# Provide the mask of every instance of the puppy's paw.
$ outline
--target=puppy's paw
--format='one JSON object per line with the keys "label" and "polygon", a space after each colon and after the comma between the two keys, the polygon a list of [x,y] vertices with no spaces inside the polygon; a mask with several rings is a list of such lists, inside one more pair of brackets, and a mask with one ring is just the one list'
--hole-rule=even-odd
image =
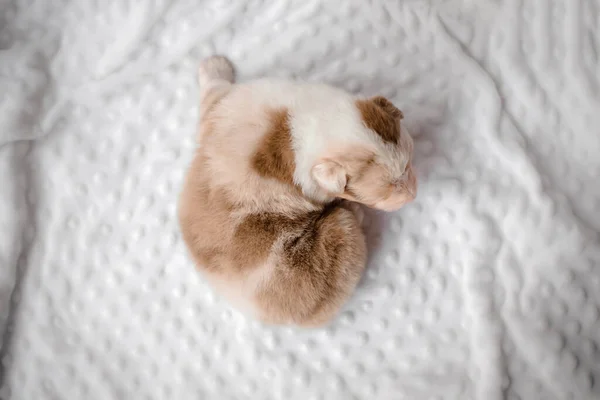
{"label": "puppy's paw", "polygon": [[200,85],[204,85],[212,80],[224,80],[233,84],[235,77],[235,71],[233,65],[230,60],[223,56],[216,55],[204,59],[200,64],[198,71],[198,80]]}

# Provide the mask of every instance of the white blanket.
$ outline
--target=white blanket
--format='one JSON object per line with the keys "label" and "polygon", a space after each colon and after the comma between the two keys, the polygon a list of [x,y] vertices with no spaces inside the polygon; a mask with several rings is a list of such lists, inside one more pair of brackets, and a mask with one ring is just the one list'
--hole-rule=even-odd
{"label": "white blanket", "polygon": [[[600,0],[343,0],[228,0],[0,1],[0,268],[1,398],[20,400],[65,399],[300,399],[600,399]],[[328,82],[362,95],[384,94],[402,108],[416,138],[416,165],[420,182],[418,200],[395,214],[369,213],[370,264],[360,287],[339,318],[324,330],[265,327],[233,311],[198,275],[184,249],[176,222],[176,203],[183,174],[193,152],[198,98],[195,76],[199,59],[217,53],[227,54],[237,65],[241,81],[267,75]]]}

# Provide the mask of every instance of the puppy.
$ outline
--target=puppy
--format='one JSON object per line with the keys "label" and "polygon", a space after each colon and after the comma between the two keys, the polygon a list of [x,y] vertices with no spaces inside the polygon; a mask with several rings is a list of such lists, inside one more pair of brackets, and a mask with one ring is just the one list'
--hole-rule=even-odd
{"label": "puppy", "polygon": [[417,184],[411,165],[413,146],[412,138],[401,126],[402,113],[384,97],[361,99],[329,86],[268,79],[234,85],[234,70],[227,58],[215,56],[205,60],[198,71],[201,90],[198,150],[190,166],[180,198],[179,220],[184,241],[203,275],[235,305],[267,323],[319,326],[333,318],[357,284],[365,267],[366,257],[365,239],[361,229],[362,213],[358,203],[386,211],[396,210],[415,198]]}

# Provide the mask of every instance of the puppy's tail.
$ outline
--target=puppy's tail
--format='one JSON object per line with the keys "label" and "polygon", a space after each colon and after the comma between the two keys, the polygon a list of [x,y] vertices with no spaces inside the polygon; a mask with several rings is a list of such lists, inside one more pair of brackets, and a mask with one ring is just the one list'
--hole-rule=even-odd
{"label": "puppy's tail", "polygon": [[233,64],[226,57],[218,55],[214,55],[203,60],[200,65],[198,71],[198,81],[201,86],[205,86],[213,81],[224,81],[229,83],[233,83],[235,79],[235,72]]}
{"label": "puppy's tail", "polygon": [[233,85],[235,78],[235,73],[233,65],[226,57],[217,55],[206,58],[202,61],[198,69],[198,81],[200,85],[200,120],[222,99],[229,93]]}

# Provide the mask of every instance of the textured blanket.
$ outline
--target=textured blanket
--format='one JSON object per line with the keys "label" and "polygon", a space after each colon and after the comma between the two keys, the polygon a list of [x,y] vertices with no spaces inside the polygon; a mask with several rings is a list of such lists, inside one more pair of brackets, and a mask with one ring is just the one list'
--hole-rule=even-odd
{"label": "textured blanket", "polygon": [[[482,399],[600,399],[600,0],[343,0],[138,0],[0,0],[0,398],[17,400],[190,399]],[[394,214],[369,212],[370,265],[353,298],[330,327],[318,330],[266,327],[235,312],[215,293],[195,270],[183,246],[176,222],[176,204],[184,171],[194,151],[198,96],[195,76],[199,59],[219,52],[233,59],[243,80],[269,75],[330,83],[364,96],[383,94],[403,110],[416,141],[415,165],[420,182],[417,201]]]}

